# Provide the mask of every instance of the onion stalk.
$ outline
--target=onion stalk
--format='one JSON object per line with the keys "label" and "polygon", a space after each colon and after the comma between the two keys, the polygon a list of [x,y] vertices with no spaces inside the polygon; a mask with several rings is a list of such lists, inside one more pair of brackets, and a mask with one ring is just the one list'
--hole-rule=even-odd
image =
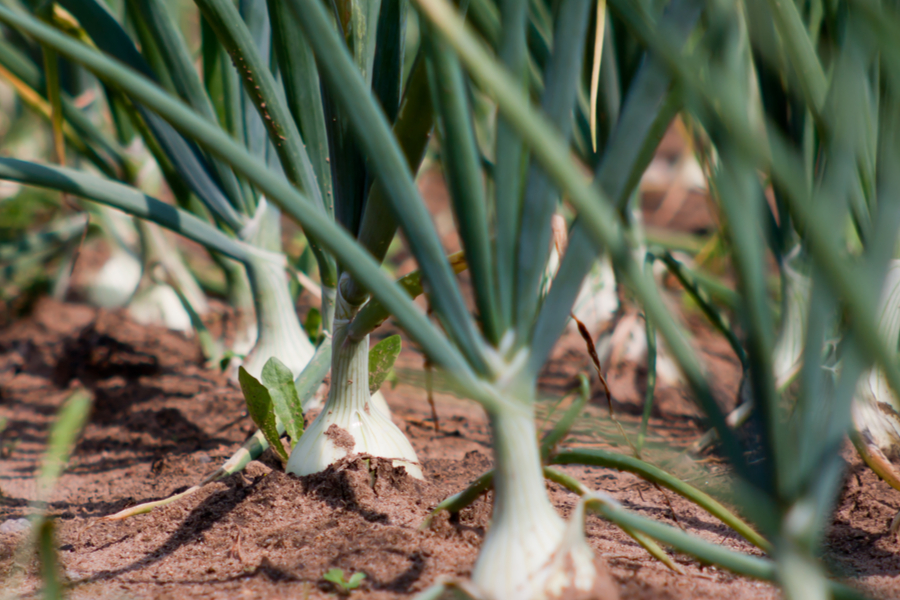
{"label": "onion stalk", "polygon": [[295,377],[299,375],[314,353],[314,349],[300,323],[289,290],[286,273],[286,260],[284,255],[261,251],[246,263],[247,271],[251,284],[257,316],[258,338],[251,352],[246,357],[242,365],[254,378],[259,378],[263,367],[270,357],[276,357],[289,368]]}
{"label": "onion stalk", "polygon": [[534,600],[560,597],[595,598],[602,589],[608,591],[601,597],[613,599],[616,595],[607,575],[584,540],[583,511],[577,510],[568,526],[557,513],[550,500],[546,488],[535,422],[533,381],[521,371],[527,363],[527,353],[519,351],[508,363],[494,354],[495,390],[509,398],[526,398],[505,403],[489,411],[494,455],[494,501],[490,524],[472,574],[472,580],[485,598],[496,599]]}
{"label": "onion stalk", "polygon": [[183,306],[182,301],[172,287],[165,283],[155,283],[137,294],[129,305],[129,314],[137,322],[143,324],[160,324],[169,329],[189,335],[194,331],[190,316]]}
{"label": "onion stalk", "polygon": [[780,332],[773,353],[773,373],[777,390],[783,390],[792,382],[802,367],[804,340],[806,336],[806,324],[811,288],[811,283],[809,275],[801,271],[800,266],[796,264],[799,260],[799,247],[782,263],[782,301],[783,311]]}
{"label": "onion stalk", "polygon": [[[361,454],[392,460],[394,466],[403,466],[409,475],[420,479],[424,479],[417,456],[408,439],[391,420],[389,413],[374,403],[369,387],[369,335],[358,340],[348,339],[348,330],[352,319],[360,308],[346,301],[339,285],[335,311],[331,385],[328,398],[321,411],[294,448],[286,469],[290,473],[301,476],[319,472],[348,455]],[[348,281],[345,275],[341,283]]]}
{"label": "onion stalk", "polygon": [[[890,460],[900,458],[900,402],[891,389],[882,369],[874,368],[862,374],[858,382],[852,408],[852,415],[855,432],[852,438],[865,462],[881,477],[900,492],[900,473]],[[879,327],[890,348],[896,350],[900,341],[900,260],[892,260],[884,280],[879,307]],[[890,527],[895,533],[900,527],[900,513]]]}

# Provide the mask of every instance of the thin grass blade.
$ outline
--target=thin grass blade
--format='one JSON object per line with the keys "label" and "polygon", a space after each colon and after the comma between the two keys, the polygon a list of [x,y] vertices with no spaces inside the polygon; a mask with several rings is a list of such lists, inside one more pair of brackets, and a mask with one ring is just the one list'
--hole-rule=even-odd
{"label": "thin grass blade", "polygon": [[78,388],[66,400],[50,430],[47,449],[37,475],[37,481],[39,496],[42,500],[46,500],[48,494],[52,489],[63,472],[68,462],[76,441],[88,419],[93,399],[93,394],[85,388]]}
{"label": "thin grass blade", "polygon": [[633,457],[600,449],[585,449],[564,450],[551,455],[548,464],[588,464],[635,473],[644,479],[667,488],[696,504],[713,516],[729,526],[754,545],[768,552],[771,551],[771,544],[744,521],[707,494],[671,475],[663,470],[644,461]]}
{"label": "thin grass blade", "polygon": [[606,28],[606,0],[598,0],[596,11],[594,44],[592,56],[592,63],[589,106],[591,141],[593,150],[597,152],[597,118],[600,82],[600,71],[602,60]]}

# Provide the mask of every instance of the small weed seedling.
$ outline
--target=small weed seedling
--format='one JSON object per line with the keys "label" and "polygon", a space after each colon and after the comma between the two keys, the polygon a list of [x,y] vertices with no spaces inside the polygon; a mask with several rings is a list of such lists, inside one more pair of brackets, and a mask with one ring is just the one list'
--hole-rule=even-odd
{"label": "small weed seedling", "polygon": [[364,573],[360,572],[355,573],[348,578],[350,579],[345,579],[343,570],[338,568],[334,568],[323,574],[323,579],[332,583],[338,588],[338,592],[342,595],[349,595],[351,591],[359,587],[366,576]]}

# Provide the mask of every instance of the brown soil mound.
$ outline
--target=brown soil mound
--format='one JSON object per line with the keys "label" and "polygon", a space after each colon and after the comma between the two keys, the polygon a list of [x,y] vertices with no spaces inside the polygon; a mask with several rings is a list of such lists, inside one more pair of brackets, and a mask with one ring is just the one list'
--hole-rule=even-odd
{"label": "brown soil mound", "polygon": [[[221,374],[203,367],[196,342],[165,330],[137,326],[118,314],[43,300],[32,315],[0,332],[0,417],[8,419],[0,440],[0,526],[26,516],[35,493],[33,479],[51,421],[76,379],[96,394],[93,413],[51,501],[50,512],[57,517],[59,555],[72,598],[328,598],[337,592],[322,576],[332,567],[367,575],[355,596],[376,599],[409,598],[442,577],[461,578],[469,575],[489,518],[489,494],[457,516],[439,515],[428,529],[419,528],[431,508],[491,467],[487,422],[481,410],[472,403],[438,395],[441,432],[435,432],[424,392],[405,386],[385,391],[397,424],[408,434],[423,464],[426,482],[414,480],[382,461],[352,459],[322,474],[299,478],[286,475],[271,452],[239,474],[155,512],[112,523],[100,518],[137,503],[165,497],[193,484],[227,458],[254,428],[244,411],[239,391]],[[898,509],[898,496],[849,454],[849,478],[829,535],[827,560],[840,572],[877,597],[896,597],[900,589],[900,545],[887,534],[887,525]],[[686,574],[672,574],[613,525],[589,515],[587,525],[588,541],[609,564],[623,598],[775,598],[777,589],[704,566],[683,555],[674,556]],[[760,554],[733,532],[675,494],[664,494],[632,475],[599,468],[565,468],[590,486],[607,491],[636,512],[672,524],[732,549]],[[680,448],[698,436],[696,414],[678,390],[662,388],[657,412],[651,422],[654,448]],[[569,390],[588,363],[573,341],[564,339],[545,375],[550,387]],[[634,426],[633,405],[643,394],[636,367],[615,364],[614,393],[623,425]],[[598,397],[572,443],[610,444],[614,430]],[[708,363],[716,365],[722,390],[734,390],[734,362],[712,343],[703,350]],[[728,473],[716,463],[694,466],[694,484],[714,490]],[[8,573],[21,533],[0,533],[0,569]],[[550,484],[551,497],[563,516],[572,512],[575,496]],[[41,594],[33,566],[16,590],[28,598]],[[420,368],[422,358],[407,348],[400,362]]]}

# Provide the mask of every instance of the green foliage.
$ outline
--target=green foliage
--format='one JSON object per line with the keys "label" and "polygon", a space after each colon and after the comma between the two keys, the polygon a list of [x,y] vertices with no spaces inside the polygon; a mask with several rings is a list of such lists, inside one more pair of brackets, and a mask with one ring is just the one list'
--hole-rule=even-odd
{"label": "green foliage", "polygon": [[363,572],[357,572],[351,575],[349,579],[345,579],[344,571],[338,568],[334,568],[323,574],[323,579],[332,583],[337,587],[340,593],[344,594],[348,594],[353,590],[359,587],[366,576]]}
{"label": "green foliage", "polygon": [[0,232],[4,240],[8,240],[45,222],[49,219],[53,211],[57,207],[57,203],[52,200],[48,194],[33,190],[26,190],[11,198],[4,199],[0,206]]}
{"label": "green foliage", "polygon": [[42,597],[51,600],[63,599],[63,586],[60,575],[60,566],[54,534],[54,520],[46,515],[47,501],[69,460],[76,441],[87,421],[93,401],[93,395],[89,390],[79,387],[72,392],[61,407],[50,429],[47,446],[37,476],[37,502],[31,506],[36,510],[31,519],[31,533],[22,542],[16,552],[16,568],[4,583],[11,586],[6,589],[12,589],[13,580],[25,572],[24,568],[36,551],[43,586]]}
{"label": "green foliage", "polygon": [[247,372],[243,367],[239,367],[239,381],[249,413],[254,422],[263,433],[270,446],[284,460],[288,460],[288,455],[281,443],[280,436],[276,423],[275,407],[268,388]]}
{"label": "green foliage", "polygon": [[396,360],[399,356],[402,349],[402,341],[400,335],[393,335],[382,340],[369,350],[369,389],[371,393],[376,393],[390,373]]}
{"label": "green foliage", "polygon": [[61,600],[63,596],[59,573],[59,563],[54,534],[54,523],[52,519],[44,519],[38,524],[37,535],[37,544],[41,578],[43,583],[42,598],[46,600]]}
{"label": "green foliage", "polygon": [[291,439],[291,446],[295,446],[304,430],[304,419],[301,400],[298,394],[291,371],[276,357],[271,357],[263,368],[261,376],[263,385],[267,390],[272,403],[273,410],[275,414],[285,426],[286,431]]}

